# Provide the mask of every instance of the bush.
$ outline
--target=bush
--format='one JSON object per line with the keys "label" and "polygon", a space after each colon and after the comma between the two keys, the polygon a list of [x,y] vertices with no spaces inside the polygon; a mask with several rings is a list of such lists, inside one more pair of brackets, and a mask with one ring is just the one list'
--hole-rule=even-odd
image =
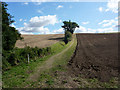
{"label": "bush", "polygon": [[37,48],[39,47],[32,48],[28,46],[24,48],[14,48],[13,50],[9,51],[7,51],[3,50],[3,56],[2,54],[3,58],[3,70],[7,70],[12,66],[18,65],[23,63],[27,63],[28,57],[28,53],[29,55],[30,60],[34,60],[35,62],[36,59],[44,56],[52,53],[51,48],[52,47],[41,48]]}
{"label": "bush", "polygon": [[72,40],[72,33],[68,31],[65,31],[65,36],[64,41],[66,45],[68,42]]}
{"label": "bush", "polygon": [[49,47],[47,47],[47,52],[48,54],[51,53],[51,48]]}
{"label": "bush", "polygon": [[2,57],[2,70],[9,70],[11,68],[11,64],[9,63],[5,57]]}

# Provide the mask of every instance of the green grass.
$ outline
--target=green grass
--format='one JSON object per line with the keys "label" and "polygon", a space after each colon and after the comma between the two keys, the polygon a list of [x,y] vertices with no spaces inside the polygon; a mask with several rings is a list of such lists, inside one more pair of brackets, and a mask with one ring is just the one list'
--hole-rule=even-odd
{"label": "green grass", "polygon": [[24,83],[29,75],[30,73],[28,72],[34,72],[34,70],[38,63],[42,63],[41,64],[46,60],[48,60],[46,59],[50,57],[51,56],[47,56],[45,57],[40,59],[35,62],[31,62],[30,64],[24,64],[20,66],[13,67],[11,70],[7,71],[6,70],[3,74],[3,86],[4,88],[13,87],[20,87],[22,83]]}
{"label": "green grass", "polygon": [[[36,72],[34,71],[37,66],[39,65],[39,66],[43,64],[45,60],[46,60],[52,56],[60,52],[69,46],[72,42],[69,42],[66,46],[63,41],[61,41],[57,43],[52,45],[51,48],[53,52],[52,54],[39,59],[35,61],[32,61],[28,64],[23,64],[19,66],[16,66],[9,70],[4,72],[3,73],[2,80],[3,78],[3,88],[8,88],[21,87],[30,86],[34,86],[34,83],[36,82],[27,82],[26,80],[30,74]],[[68,62],[64,62],[69,59],[72,53],[72,52],[69,51],[74,51],[73,47],[68,51],[70,52],[66,53],[63,55],[64,57],[61,56],[60,58],[59,56],[59,60],[57,60],[56,61],[55,65],[57,65],[57,63],[62,64],[66,63]],[[45,80],[43,79],[47,78],[46,84],[51,85],[54,83],[54,82],[51,76],[44,73],[41,74],[44,74],[40,77],[39,81],[43,80],[41,79]],[[56,67],[51,70],[60,69]],[[62,61],[62,59],[64,59],[64,61]],[[67,57],[68,54],[68,59]],[[75,45],[74,46],[75,48]],[[57,59],[58,57],[56,58]],[[60,60],[61,59],[61,62]]]}
{"label": "green grass", "polygon": [[[67,70],[66,66],[68,63],[68,62],[73,54],[75,50],[77,43],[77,41],[75,37],[74,36],[75,41],[74,39],[74,43],[73,40],[70,42],[65,46],[63,46],[64,48],[68,47],[73,41],[73,45],[66,51],[60,55],[59,54],[59,58],[57,57],[55,58],[55,62],[53,63],[53,67],[52,68],[45,71],[41,73],[41,74],[38,80],[34,82],[35,83],[31,86],[30,84],[29,87],[39,87],[37,88],[41,87],[45,87],[52,88],[55,83],[58,83],[54,81],[57,77],[57,75],[55,76],[53,76],[53,73],[56,71],[66,71]],[[58,51],[56,52],[60,52],[62,49],[60,51],[60,48],[56,46],[61,46],[61,45],[57,43],[57,45],[56,43],[53,47],[57,49],[54,49]],[[63,80],[63,83],[67,83],[67,82]]]}
{"label": "green grass", "polygon": [[[73,45],[66,51],[60,56],[59,57],[58,59],[56,56],[56,61],[54,63],[55,67],[52,68],[53,71],[58,70],[65,70],[67,69],[63,66],[65,66],[69,63],[68,62],[72,56],[75,50],[77,43],[77,41],[75,37],[73,38],[75,39]],[[69,42],[71,43],[68,43],[69,46],[72,42]]]}
{"label": "green grass", "polygon": [[91,79],[83,78],[80,76],[76,78],[73,80],[77,80],[78,83],[79,81],[79,88],[118,88],[118,82],[117,78],[113,78],[108,82],[102,82],[95,78]]}

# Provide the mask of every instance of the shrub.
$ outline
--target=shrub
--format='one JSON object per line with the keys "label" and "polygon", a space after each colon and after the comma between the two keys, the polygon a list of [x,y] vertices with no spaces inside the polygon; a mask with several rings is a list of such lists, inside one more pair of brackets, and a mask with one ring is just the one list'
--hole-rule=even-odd
{"label": "shrub", "polygon": [[9,70],[11,68],[11,64],[9,63],[5,57],[2,57],[2,70]]}
{"label": "shrub", "polygon": [[73,40],[72,39],[72,33],[68,31],[65,31],[65,38],[64,39],[66,45],[69,41]]}
{"label": "shrub", "polygon": [[51,53],[51,48],[49,47],[47,47],[47,53]]}
{"label": "shrub", "polygon": [[32,48],[28,46],[24,48],[14,48],[14,49],[10,51],[5,51],[4,49],[2,54],[3,58],[3,70],[7,70],[12,66],[18,65],[23,63],[27,63],[28,57],[28,53],[29,55],[30,60],[34,60],[35,62],[36,58],[39,58],[49,54],[52,52],[51,49],[51,47],[43,48],[37,48],[39,47]]}

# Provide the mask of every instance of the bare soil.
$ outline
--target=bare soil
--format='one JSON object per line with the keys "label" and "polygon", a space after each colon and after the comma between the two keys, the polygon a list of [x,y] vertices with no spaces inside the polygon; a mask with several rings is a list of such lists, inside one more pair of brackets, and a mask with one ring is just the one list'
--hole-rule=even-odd
{"label": "bare soil", "polygon": [[19,40],[17,41],[15,46],[19,48],[24,48],[26,46],[35,47],[36,46],[40,48],[42,48],[50,46],[53,44],[54,44],[63,39],[64,35],[65,34],[50,34],[48,35],[23,35],[21,36],[25,39],[21,40]]}
{"label": "bare soil", "polygon": [[118,34],[77,34],[77,45],[76,50],[73,57],[69,62],[69,72],[72,72],[70,73],[76,75],[81,75],[85,78],[96,78],[101,81],[105,82],[110,80],[113,77],[118,77],[118,70],[119,66],[118,61]]}

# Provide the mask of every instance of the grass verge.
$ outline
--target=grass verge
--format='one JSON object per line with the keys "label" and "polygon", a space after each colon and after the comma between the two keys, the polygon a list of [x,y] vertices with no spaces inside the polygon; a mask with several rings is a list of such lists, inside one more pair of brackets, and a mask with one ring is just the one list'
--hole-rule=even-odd
{"label": "grass verge", "polygon": [[[75,40],[73,40],[66,45],[66,47],[70,46],[72,43],[72,46],[68,49],[59,55],[59,57],[55,57],[54,60],[55,58],[55,62],[53,63],[53,67],[50,69],[48,69],[40,74],[40,76],[37,81],[33,82],[29,82],[29,86],[26,87],[35,88],[45,88],[45,87],[49,88],[53,88],[55,84],[56,84],[58,83],[54,80],[57,79],[57,74],[55,77],[53,74],[54,72],[59,71],[66,71],[67,69],[67,67],[66,67],[68,63],[68,62],[73,54],[75,50],[77,43],[76,37],[74,35],[73,39]],[[56,48],[57,52],[58,52],[62,51],[58,48],[60,47],[54,47],[54,46],[52,47]],[[56,44],[55,46],[57,46]],[[66,83],[65,81],[64,83]]]}
{"label": "grass verge", "polygon": [[[37,66],[39,65],[39,66],[43,64],[45,60],[46,60],[52,56],[59,53],[66,48],[72,43],[72,42],[73,41],[69,42],[66,46],[63,41],[61,41],[57,43],[52,45],[51,48],[53,52],[52,54],[39,59],[35,61],[33,61],[28,64],[23,64],[19,66],[16,66],[11,69],[7,71],[3,72],[2,81],[3,79],[3,88],[13,88],[17,87],[18,88],[22,88],[28,86],[33,86],[34,83],[32,82],[26,82],[26,80],[30,74],[36,72],[34,71]],[[66,59],[68,60],[73,53],[71,52],[69,53],[65,53],[63,54],[67,56],[62,57],[62,56],[58,58],[58,57],[55,58],[58,59],[56,58],[60,59],[55,61],[57,62],[53,65],[57,65],[57,63],[62,63],[60,64],[67,63],[66,60]],[[42,73],[40,80],[38,80],[39,82],[42,78],[43,79],[45,78],[49,80],[47,81],[45,82],[51,85],[52,82],[53,84],[53,80],[51,80],[51,77],[49,75]],[[74,51],[74,50],[72,47],[70,50]],[[59,69],[55,67],[56,68],[52,68],[54,69],[52,70]],[[59,61],[63,59],[65,61]],[[68,59],[67,57],[68,54]]]}

